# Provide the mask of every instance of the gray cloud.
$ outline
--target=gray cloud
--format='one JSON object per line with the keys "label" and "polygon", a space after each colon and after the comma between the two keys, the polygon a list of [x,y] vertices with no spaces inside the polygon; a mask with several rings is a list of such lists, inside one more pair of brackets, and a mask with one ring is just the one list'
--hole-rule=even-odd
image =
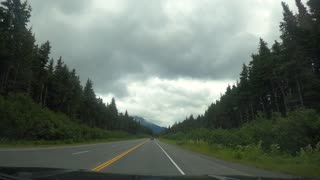
{"label": "gray cloud", "polygon": [[44,15],[50,11],[54,10],[55,9],[59,11],[61,11],[61,13],[68,14],[76,14],[83,13],[85,9],[88,5],[87,2],[89,1],[81,0],[69,0],[71,1],[59,0],[52,1],[44,0],[46,1],[40,0],[33,0],[29,2],[31,2],[33,13],[33,15],[37,16],[38,15]]}
{"label": "gray cloud", "polygon": [[[153,77],[158,77],[164,79],[192,78],[202,80],[217,80],[224,81],[237,79],[241,69],[241,64],[250,60],[250,54],[256,51],[259,37],[265,38],[270,44],[279,35],[278,26],[282,16],[280,2],[276,0],[264,1],[247,0],[239,1],[176,0],[139,0],[135,1],[127,0],[93,0],[89,1],[79,0],[30,0],[33,9],[31,23],[37,39],[39,43],[49,40],[53,44],[52,55],[56,60],[60,55],[70,67],[77,69],[83,82],[89,77],[94,81],[94,85],[98,94],[105,94],[110,93],[120,98],[125,98],[128,94],[127,83],[146,80]],[[295,4],[293,0],[288,1],[289,5]],[[189,103],[185,99],[182,103]]]}

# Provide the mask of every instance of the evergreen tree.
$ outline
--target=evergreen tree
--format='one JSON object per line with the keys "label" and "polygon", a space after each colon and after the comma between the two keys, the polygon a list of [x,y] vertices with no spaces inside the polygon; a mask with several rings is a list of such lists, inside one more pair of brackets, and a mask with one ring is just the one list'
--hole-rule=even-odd
{"label": "evergreen tree", "polygon": [[32,72],[31,67],[34,51],[34,44],[35,40],[31,32],[31,29],[26,28],[29,21],[31,12],[31,8],[25,0],[22,4],[19,0],[7,0],[0,3],[0,11],[0,71],[1,82],[0,85],[0,92],[4,93],[13,92],[24,92],[29,93],[31,88]]}
{"label": "evergreen tree", "polygon": [[110,123],[111,127],[112,128],[116,128],[117,124],[117,120],[118,112],[116,105],[115,99],[113,97],[110,104],[108,107],[111,114],[110,113],[111,117],[110,115],[111,125]]}
{"label": "evergreen tree", "polygon": [[96,97],[95,93],[93,89],[93,82],[89,79],[88,79],[84,88],[83,92],[83,96],[82,105],[80,109],[81,114],[80,116],[80,120],[81,118],[82,122],[91,126],[94,126],[95,122],[94,118],[95,118],[94,108],[95,108],[96,101]]}
{"label": "evergreen tree", "polygon": [[39,47],[37,55],[38,56],[33,59],[32,73],[33,71],[32,86],[32,95],[33,99],[41,105],[44,104],[44,100],[46,97],[47,88],[48,72],[47,65],[49,60],[49,56],[51,47],[49,41],[48,41]]}

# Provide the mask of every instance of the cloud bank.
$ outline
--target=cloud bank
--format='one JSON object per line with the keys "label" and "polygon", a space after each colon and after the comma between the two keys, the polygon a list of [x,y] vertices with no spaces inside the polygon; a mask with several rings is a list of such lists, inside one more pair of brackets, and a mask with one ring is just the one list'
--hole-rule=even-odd
{"label": "cloud bank", "polygon": [[[32,11],[31,25],[39,43],[49,40],[53,44],[52,55],[56,60],[60,55],[70,67],[76,68],[83,83],[88,78],[93,79],[96,92],[107,101],[114,95],[121,111],[128,109],[129,113],[143,116],[161,125],[168,125],[181,120],[191,113],[196,114],[203,113],[208,105],[218,99],[228,84],[235,83],[241,70],[241,64],[250,61],[250,55],[257,50],[258,39],[261,37],[271,44],[279,35],[278,27],[282,17],[280,1],[274,0],[257,0],[229,1],[199,0],[93,0],[89,1],[79,0],[30,0]],[[290,6],[294,8],[294,0],[288,1]]]}

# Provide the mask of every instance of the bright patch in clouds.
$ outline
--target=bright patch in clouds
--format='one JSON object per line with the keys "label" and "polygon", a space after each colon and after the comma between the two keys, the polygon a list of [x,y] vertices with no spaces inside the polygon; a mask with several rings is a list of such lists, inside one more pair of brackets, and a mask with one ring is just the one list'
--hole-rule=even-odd
{"label": "bright patch in clouds", "polygon": [[[131,81],[127,86],[128,95],[122,98],[116,98],[116,102],[119,109],[123,112],[127,110],[134,115],[142,116],[160,125],[166,126],[171,125],[175,122],[180,121],[191,114],[195,116],[202,114],[205,109],[213,102],[219,98],[221,93],[224,93],[228,84],[232,85],[233,81],[220,81],[188,79],[180,78],[181,79],[172,80],[156,78],[150,78],[143,81]],[[104,95],[98,95],[103,98],[105,102],[110,102],[110,99],[114,96],[111,94]]]}

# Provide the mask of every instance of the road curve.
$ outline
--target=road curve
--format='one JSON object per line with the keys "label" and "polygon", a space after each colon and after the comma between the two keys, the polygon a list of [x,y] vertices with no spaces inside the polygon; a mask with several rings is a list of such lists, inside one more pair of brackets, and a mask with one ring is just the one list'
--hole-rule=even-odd
{"label": "road curve", "polygon": [[179,175],[237,175],[244,176],[289,178],[293,176],[280,173],[272,172],[235,163],[232,163],[185,150],[174,145],[170,145],[157,140],[141,139],[135,140],[112,142],[84,145],[41,148],[0,148],[0,167],[47,167],[73,169],[78,169],[93,170],[103,172],[127,174],[146,175],[170,175],[174,176]]}

